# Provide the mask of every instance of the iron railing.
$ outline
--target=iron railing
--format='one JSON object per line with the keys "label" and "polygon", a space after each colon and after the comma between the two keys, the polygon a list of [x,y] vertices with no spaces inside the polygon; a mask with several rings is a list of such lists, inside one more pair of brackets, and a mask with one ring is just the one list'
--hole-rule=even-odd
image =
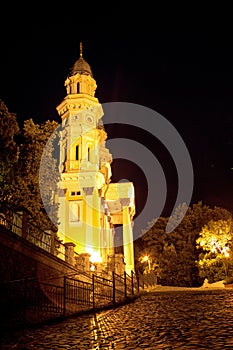
{"label": "iron railing", "polygon": [[137,276],[139,288],[143,289],[156,286],[157,284],[157,275],[156,271],[153,270],[147,273],[143,273],[143,274],[138,273]]}
{"label": "iron railing", "polygon": [[[15,328],[38,323],[56,318],[63,317],[85,311],[111,306],[137,295],[139,291],[139,282],[134,273],[129,276],[125,271],[122,277],[114,272],[103,275],[97,275],[97,273],[90,273],[80,272],[79,277],[85,274],[85,282],[81,279],[64,276],[56,280],[56,284],[52,284],[52,280],[40,281],[33,279],[24,279],[0,283],[0,305],[1,309],[0,318],[0,327],[7,328]],[[10,231],[63,260],[67,260],[65,245],[51,232],[43,231],[28,220],[25,221],[24,212],[16,212],[8,208],[3,211],[1,206],[0,219],[0,225],[4,226]]]}
{"label": "iron railing", "polygon": [[[30,221],[26,212],[24,211],[15,211],[8,207],[4,206],[5,207],[1,207],[0,218],[0,224],[12,232],[30,242],[36,246],[41,248],[46,251],[54,255],[64,261],[67,261],[67,251],[65,246],[62,242],[56,235],[53,231],[49,230],[43,230]],[[74,254],[78,255],[77,253]]]}
{"label": "iron railing", "polygon": [[[107,279],[93,274],[89,282],[85,282],[79,279],[63,276],[57,285],[53,284],[48,281],[40,281],[33,279],[24,279],[0,283],[0,298],[1,318],[0,327],[9,328],[18,328],[40,323],[46,321],[77,314],[84,311],[91,311],[115,305],[138,295],[138,285],[133,283],[134,275],[130,276],[126,274],[122,276],[113,273],[111,278]],[[128,282],[132,288],[128,288]]]}

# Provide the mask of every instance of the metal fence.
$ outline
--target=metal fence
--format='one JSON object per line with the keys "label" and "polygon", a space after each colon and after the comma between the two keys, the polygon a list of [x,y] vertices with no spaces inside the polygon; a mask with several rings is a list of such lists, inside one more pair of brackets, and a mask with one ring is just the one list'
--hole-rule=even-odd
{"label": "metal fence", "polygon": [[3,208],[1,205],[0,212],[0,225],[2,225],[9,230],[19,236],[23,238],[46,251],[54,255],[63,260],[67,260],[66,251],[65,245],[59,239],[51,230],[43,230],[30,221],[29,216],[26,211],[14,211],[10,208],[5,206]]}
{"label": "metal fence", "polygon": [[9,328],[19,328],[59,318],[77,314],[84,311],[91,311],[105,307],[112,306],[125,301],[133,296],[137,296],[139,291],[138,286],[135,282],[134,275],[129,276],[125,273],[123,277],[113,273],[109,279],[92,274],[90,282],[85,282],[81,280],[64,276],[58,286],[47,281],[41,281],[30,279],[23,279],[0,284],[0,298],[1,322],[0,327]]}
{"label": "metal fence", "polygon": [[[85,281],[82,280],[82,273],[79,274],[80,279],[63,276],[60,281],[55,280],[57,284],[53,284],[52,280],[48,281],[40,281],[33,279],[24,279],[0,283],[0,327],[7,328],[15,328],[30,325],[71,315],[85,311],[93,310],[114,305],[117,303],[122,302],[138,294],[140,286],[139,281],[134,272],[129,276],[125,271],[122,276],[115,273],[115,272],[103,274],[92,273],[88,274],[83,272],[83,277],[85,274]],[[59,239],[50,232],[44,231],[30,222],[24,212],[15,212],[10,209],[1,207],[0,218],[0,225],[4,226],[12,232],[21,237],[22,237],[50,253],[55,255],[63,260],[67,260],[65,245],[63,245]]]}
{"label": "metal fence", "polygon": [[139,288],[143,289],[155,286],[157,285],[157,275],[156,271],[152,271],[154,270],[151,271],[147,273],[141,274],[138,273],[137,277],[138,277]]}

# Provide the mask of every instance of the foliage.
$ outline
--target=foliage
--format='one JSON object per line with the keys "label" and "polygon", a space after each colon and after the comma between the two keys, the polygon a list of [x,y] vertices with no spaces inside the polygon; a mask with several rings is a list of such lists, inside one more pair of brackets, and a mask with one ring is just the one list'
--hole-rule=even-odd
{"label": "foliage", "polygon": [[17,162],[18,154],[18,150],[17,145],[15,139],[19,132],[19,127],[14,113],[9,113],[8,109],[2,100],[0,100],[0,199],[1,203],[7,202],[9,201],[14,190],[14,183],[15,179],[14,177],[15,169]]}
{"label": "foliage", "polygon": [[42,156],[40,161],[39,178],[40,194],[43,202],[43,206],[50,218],[54,225],[57,227],[58,221],[57,212],[58,214],[58,204],[56,200],[58,182],[60,179],[58,168],[58,160],[56,157],[57,146],[59,142],[59,134],[57,126],[57,123],[47,121],[46,123],[42,125],[43,129],[47,131],[47,140],[44,148],[43,149]]}
{"label": "foliage", "polygon": [[200,274],[205,280],[206,277],[209,283],[213,283],[224,279],[225,277],[225,271],[222,258],[219,256],[216,257],[213,253],[209,253],[201,255],[199,262],[198,261]]}
{"label": "foliage", "polygon": [[[230,218],[232,214],[223,208],[216,207],[211,208],[200,201],[187,209],[185,204],[178,206],[170,220],[169,233],[166,233],[166,226],[168,222],[168,218],[159,218],[150,223],[147,230],[143,233],[141,238],[143,243],[144,249],[151,257],[158,267],[157,272],[160,283],[165,285],[188,286],[200,286],[203,282],[205,275],[200,272],[198,262],[200,254],[203,253],[203,248],[197,245],[196,242],[203,227],[211,220],[226,220]],[[183,218],[179,225],[176,225],[182,216]],[[184,216],[184,209],[186,213]]]}
{"label": "foliage", "polygon": [[9,112],[4,102],[0,100],[0,202],[1,206],[8,205],[14,210],[24,210],[28,213],[32,222],[44,230],[51,229],[57,232],[58,216],[58,204],[55,200],[55,196],[59,179],[59,174],[56,156],[54,152],[59,135],[58,131],[58,123],[54,121],[47,121],[41,124],[35,124],[33,120],[29,119],[25,121],[23,126],[20,130],[15,114]]}
{"label": "foliage", "polygon": [[[13,197],[15,206],[17,207],[22,206],[28,210],[32,215],[32,219],[35,224],[39,224],[42,229],[54,228],[55,229],[45,210],[40,191],[39,172],[40,171],[41,159],[45,146],[51,135],[57,126],[57,123],[48,121],[40,125],[34,123],[32,119],[24,121],[24,126],[21,135],[21,142],[19,146],[19,153],[18,164],[16,174],[16,188]],[[55,191],[58,178],[56,168],[56,162],[52,156],[52,144],[47,148],[46,161],[46,166],[44,166],[46,177],[46,183],[48,190],[48,197],[51,197],[52,193]]]}
{"label": "foliage", "polygon": [[226,252],[229,247],[230,244],[232,239],[232,230],[231,228],[232,224],[231,220],[221,220],[215,221],[211,220],[208,224],[204,225],[198,239],[197,240],[197,244],[201,246],[203,250],[215,253],[216,254],[221,254]]}
{"label": "foliage", "polygon": [[[142,241],[145,248],[144,250],[144,254],[149,255],[150,255],[151,259],[155,265],[156,266],[160,267],[162,264],[161,260],[162,260],[165,243],[165,231],[168,220],[169,219],[161,217],[149,223],[150,230],[149,228],[142,236]],[[160,275],[160,269],[156,272]]]}
{"label": "foliage", "polygon": [[226,277],[223,283],[226,284],[233,284],[233,276],[230,276]]}
{"label": "foliage", "polygon": [[218,221],[211,220],[208,224],[204,225],[197,241],[197,246],[201,247],[203,251],[200,255],[198,263],[199,269],[202,276],[207,278],[209,282],[212,281],[217,281],[221,279],[227,278],[229,274],[233,272],[233,244],[232,219],[226,220],[216,220]]}
{"label": "foliage", "polygon": [[[45,229],[51,228],[55,229],[54,224],[56,225],[57,221],[57,204],[51,203],[51,195],[55,195],[58,179],[58,174],[56,161],[53,157],[54,142],[56,135],[55,131],[58,125],[55,121],[47,121],[40,125],[34,123],[32,119],[24,121],[23,131],[19,128],[15,114],[9,112],[4,102],[0,100],[0,200],[2,205],[5,203],[9,205],[14,209],[24,208],[30,212],[34,223]],[[39,179],[39,173],[41,166],[41,158],[43,153],[44,155],[43,173],[40,175],[44,185],[43,187],[47,193],[42,202]],[[52,210],[53,217],[51,221],[45,209],[46,206]]]}

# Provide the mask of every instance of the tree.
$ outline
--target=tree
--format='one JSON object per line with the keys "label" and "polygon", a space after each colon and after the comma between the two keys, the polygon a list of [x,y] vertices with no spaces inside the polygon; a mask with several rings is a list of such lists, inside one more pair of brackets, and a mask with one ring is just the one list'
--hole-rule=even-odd
{"label": "tree", "polygon": [[[193,235],[195,235],[193,228],[193,223],[190,216],[192,212],[192,208],[187,208],[186,204],[182,204],[176,208],[173,216],[168,219],[172,229],[174,226],[174,228],[171,232],[167,234],[165,252],[166,258],[163,263],[163,279],[164,283],[172,285],[183,286],[194,286],[199,285],[198,270],[196,266],[195,255],[195,246],[193,243]],[[180,222],[178,226],[176,222]],[[181,216],[183,219],[180,221]],[[184,212],[186,213],[184,216]]]}
{"label": "tree", "polygon": [[57,195],[58,187],[58,182],[60,178],[58,167],[59,159],[58,149],[59,139],[59,129],[56,122],[52,122],[46,121],[42,126],[43,130],[46,130],[47,134],[46,138],[47,140],[43,150],[42,156],[40,161],[39,176],[39,181],[40,193],[43,203],[43,207],[54,225],[57,229],[58,221],[58,207],[59,205],[56,199]]}
{"label": "tree", "polygon": [[[204,225],[206,225],[212,220],[227,220],[231,218],[231,213],[223,208],[217,207],[211,208],[200,201],[187,209],[185,204],[178,206],[173,216],[169,218],[169,232],[166,234],[166,226],[168,222],[168,218],[158,218],[149,224],[149,229],[143,234],[142,239],[144,247],[144,251],[150,255],[158,266],[158,275],[162,284],[168,285],[187,286],[199,286],[203,283],[204,278],[200,271],[198,263],[200,255],[203,251],[202,247],[197,246],[196,242]],[[180,217],[184,217],[177,227],[176,224]],[[187,212],[183,215],[184,210]]]}
{"label": "tree", "polygon": [[[203,282],[203,276],[200,272],[198,263],[199,259],[202,249],[196,245],[196,241],[204,225],[208,224],[209,221],[214,220],[226,220],[231,218],[231,213],[225,209],[220,207],[215,206],[214,208],[204,205],[201,201],[194,204],[188,208],[187,212],[179,226],[175,230],[173,233],[173,237],[172,239],[175,245],[176,250],[179,257],[179,260],[177,264],[177,269],[178,273],[176,275],[181,275],[183,280],[187,286],[200,286]],[[178,241],[176,241],[177,236],[180,237]],[[181,280],[179,277],[179,285]]]}
{"label": "tree", "polygon": [[[54,228],[54,224],[46,211],[45,206],[56,189],[56,185],[58,180],[58,174],[56,166],[56,159],[53,159],[53,146],[51,136],[56,129],[58,124],[53,121],[47,121],[40,125],[34,123],[32,119],[24,121],[24,126],[21,135],[21,142],[19,146],[19,155],[16,176],[16,185],[13,197],[15,207],[20,207],[22,206],[28,210],[31,214],[33,222],[38,225],[43,229]],[[40,189],[40,168],[42,155],[48,140],[50,140],[45,152],[44,159],[44,171],[41,175],[46,181],[45,185],[48,191],[47,197],[44,196],[45,203],[42,200]],[[53,213],[56,217],[56,205]]]}
{"label": "tree", "polygon": [[144,243],[145,248],[147,252],[153,255],[153,259],[158,263],[159,263],[161,256],[163,252],[165,241],[165,231],[168,220],[167,218],[161,217],[148,224],[149,225],[149,229],[142,235],[142,239]]}
{"label": "tree", "polygon": [[229,276],[229,272],[233,270],[233,233],[232,228],[233,223],[231,219],[226,220],[218,220],[216,221],[212,220],[207,224],[203,227],[197,240],[197,246],[201,247],[203,251],[200,255],[199,264],[200,274],[209,280],[209,282],[214,282],[220,280],[225,279]]}
{"label": "tree", "polygon": [[[144,249],[141,253],[141,257],[143,255],[149,255],[151,259],[152,263],[153,261],[151,268],[155,268],[158,276],[160,277],[162,269],[163,263],[163,254],[166,241],[165,240],[166,234],[165,232],[168,219],[163,217],[159,217],[161,218],[156,219],[149,223],[148,224],[149,229],[142,233],[142,234],[141,238],[143,243]],[[146,267],[145,263],[144,265],[144,269]]]}
{"label": "tree", "polygon": [[[8,205],[14,210],[25,209],[31,213],[33,223],[38,225],[43,229],[56,228],[58,204],[53,201],[56,192],[59,179],[59,175],[56,157],[54,157],[54,151],[55,143],[58,142],[58,123],[54,121],[47,121],[40,125],[35,123],[30,119],[25,121],[22,130],[20,130],[15,114],[9,112],[4,102],[0,100],[0,201],[2,206]],[[43,183],[43,199],[41,191],[41,183]]]}
{"label": "tree", "polygon": [[15,139],[19,132],[19,128],[15,114],[8,111],[8,109],[2,100],[0,100],[0,200],[2,204],[10,201],[14,190],[15,180],[15,168],[17,163],[18,157],[18,148]]}

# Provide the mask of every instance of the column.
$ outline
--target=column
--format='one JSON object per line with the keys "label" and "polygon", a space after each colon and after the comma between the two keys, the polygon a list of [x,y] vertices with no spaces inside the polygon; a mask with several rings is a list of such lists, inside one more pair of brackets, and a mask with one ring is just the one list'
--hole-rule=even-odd
{"label": "column", "polygon": [[125,270],[127,274],[131,276],[131,271],[134,271],[134,255],[133,234],[132,227],[131,223],[128,206],[123,206],[123,246],[124,254]]}
{"label": "column", "polygon": [[93,241],[93,249],[95,253],[98,257],[98,254],[100,257],[100,230],[101,232],[100,223],[100,219],[101,215],[100,210],[100,200],[97,189],[94,189],[93,194]]}
{"label": "column", "polygon": [[86,248],[86,252],[91,253],[92,250],[93,252],[93,202],[93,187],[84,187],[83,189],[85,193],[85,197],[83,205],[85,206],[85,211],[84,209],[85,215],[84,221],[85,220],[84,224],[85,228],[86,244],[85,250]]}
{"label": "column", "polygon": [[65,261],[73,266],[75,266],[74,251],[75,244],[71,242],[66,242],[68,243],[64,243],[65,247]]}

